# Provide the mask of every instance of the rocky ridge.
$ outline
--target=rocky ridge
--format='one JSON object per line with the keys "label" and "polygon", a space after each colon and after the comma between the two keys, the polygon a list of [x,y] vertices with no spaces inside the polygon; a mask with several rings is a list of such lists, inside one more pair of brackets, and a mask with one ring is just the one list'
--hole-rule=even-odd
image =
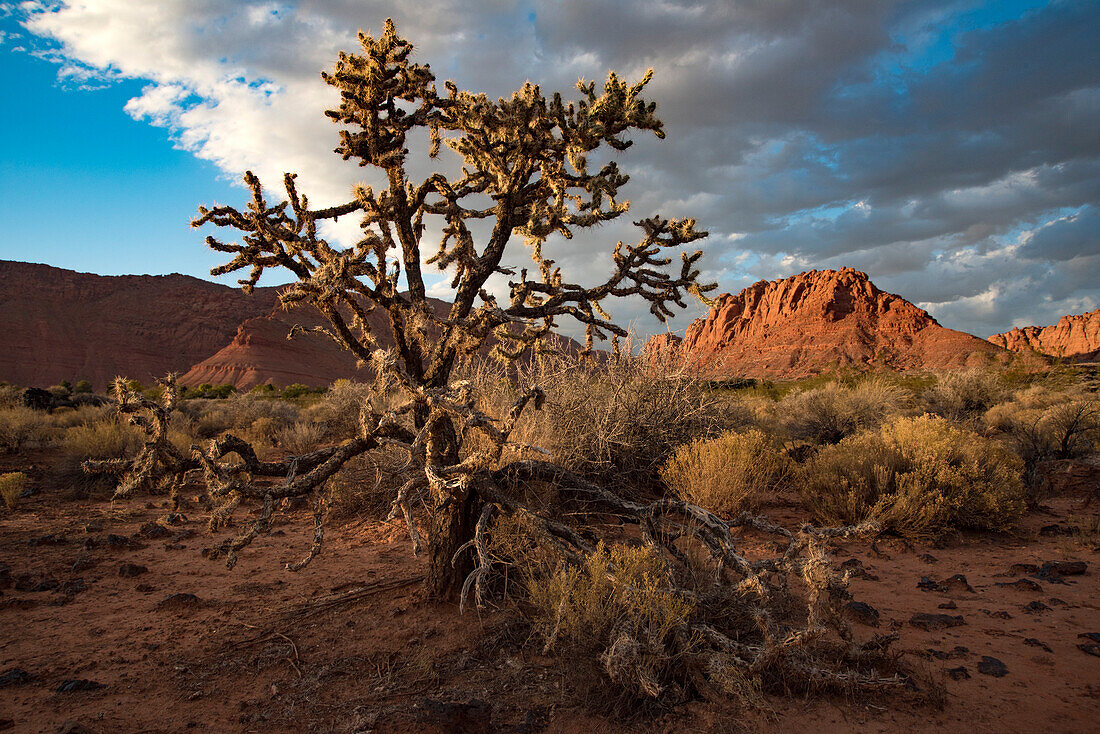
{"label": "rocky ridge", "polygon": [[759,281],[735,295],[722,294],[708,314],[690,324],[682,341],[666,334],[647,343],[648,353],[678,360],[693,370],[716,377],[732,376],[781,379],[796,379],[836,369],[955,369],[982,365],[1007,358],[1007,351],[975,336],[941,326],[931,315],[899,296],[879,290],[863,272],[844,267],[839,270],[811,271],[776,281]]}
{"label": "rocky ridge", "polygon": [[1033,350],[1045,355],[1080,361],[1100,361],[1100,308],[1087,313],[1063,316],[1055,325],[1018,327],[1006,332],[988,337],[989,342],[1014,352],[1027,352]]}

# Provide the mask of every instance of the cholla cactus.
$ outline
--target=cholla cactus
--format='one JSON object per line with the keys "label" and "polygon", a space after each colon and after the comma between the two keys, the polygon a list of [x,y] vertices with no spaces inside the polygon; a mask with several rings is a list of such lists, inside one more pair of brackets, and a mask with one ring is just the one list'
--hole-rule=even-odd
{"label": "cholla cactus", "polygon": [[[664,135],[653,104],[641,97],[651,73],[633,85],[610,73],[600,94],[593,83],[579,83],[580,100],[566,103],[558,93],[548,99],[536,85],[526,84],[509,98],[494,101],[446,82],[440,95],[429,67],[410,61],[411,47],[388,20],[380,38],[360,34],[361,52],[341,53],[334,69],[321,77],[341,92],[340,106],[325,113],[343,127],[336,153],[384,172],[387,185],[379,190],[357,185],[352,201],[328,208],[313,210],[289,173],[284,178],[286,200],[271,203],[256,175],[244,174],[253,199],[245,211],[226,206],[202,208],[194,226],[210,223],[242,231],[241,245],[207,237],[208,246],[233,258],[212,273],[249,271],[241,286],[250,291],[267,268],[285,268],[298,279],[280,295],[284,304],[311,304],[329,320],[326,332],[363,362],[374,364],[381,380],[405,392],[414,459],[422,464],[433,513],[430,584],[439,595],[459,587],[465,575],[461,564],[451,566],[455,551],[471,538],[482,502],[474,475],[485,467],[459,462],[457,420],[484,431],[495,430],[492,418],[472,415],[467,395],[448,384],[455,364],[491,340],[496,356],[511,361],[540,345],[562,317],[585,324],[588,350],[596,340],[626,336],[602,305],[609,299],[635,294],[649,301],[654,316],[663,320],[690,294],[701,296],[715,286],[698,284],[698,253],[683,254],[677,272],[665,272],[671,261],[663,253],[704,237],[691,219],[671,220],[655,216],[638,222],[642,235],[636,243],[615,245],[612,271],[601,284],[568,283],[547,252],[552,234],[570,238],[576,232],[623,216],[630,206],[618,196],[627,179],[614,162],[592,168],[587,157],[603,147],[627,150],[632,129]],[[414,181],[407,166],[409,136],[418,132],[427,136],[433,157],[444,143],[464,161],[460,176],[437,173]],[[421,262],[452,272],[455,300],[448,314],[439,317],[428,304]],[[333,246],[319,235],[317,224],[344,216],[359,216],[362,238],[349,249]],[[501,266],[510,242],[521,239],[529,249],[535,269],[516,272]],[[394,350],[381,352],[366,315],[378,307],[387,313]],[[487,280],[497,272],[511,277],[508,302],[500,302],[486,291]],[[439,219],[443,235],[434,254],[425,251],[426,220]],[[490,234],[479,243],[471,223],[490,223]]]}
{"label": "cholla cactus", "polygon": [[[273,204],[251,171],[243,176],[253,198],[245,211],[226,206],[202,208],[194,226],[210,223],[243,231],[242,245],[207,237],[210,248],[233,256],[213,274],[248,270],[241,284],[250,291],[268,268],[286,268],[298,279],[281,293],[283,303],[312,305],[327,318],[327,334],[375,370],[374,393],[362,402],[356,432],[335,446],[276,462],[259,461],[251,445],[229,434],[185,457],[167,449],[166,428],[175,395],[170,386],[163,406],[120,392],[122,410],[147,410],[149,441],[123,481],[123,493],[154,480],[176,484],[191,471],[203,473],[213,507],[212,526],[225,522],[243,500],[262,504],[262,513],[240,533],[212,550],[230,565],[256,535],[267,532],[282,500],[311,497],[315,512],[314,543],[294,571],[321,552],[328,480],[350,459],[385,445],[406,451],[408,479],[394,497],[392,517],[404,517],[416,552],[427,545],[429,593],[483,602],[498,559],[488,543],[497,518],[521,519],[543,548],[577,566],[598,552],[601,518],[611,515],[638,528],[641,539],[670,569],[688,564],[681,544],[700,544],[732,603],[747,605],[762,632],[752,645],[699,620],[675,627],[673,638],[705,669],[757,671],[784,656],[808,678],[831,676],[794,655],[839,618],[832,609],[842,592],[817,552],[822,537],[868,530],[823,531],[807,528],[795,535],[748,516],[729,523],[699,507],[667,498],[648,506],[629,502],[544,460],[500,461],[505,452],[538,450],[511,442],[511,433],[528,405],[538,410],[545,396],[535,384],[522,391],[504,418],[480,412],[471,384],[450,381],[455,364],[491,341],[496,356],[511,361],[539,346],[561,318],[575,319],[587,328],[587,343],[626,335],[604,308],[610,298],[640,295],[662,321],[690,294],[703,298],[715,286],[698,284],[697,253],[682,255],[678,269],[662,254],[704,237],[691,219],[643,218],[637,243],[614,245],[611,274],[595,286],[567,282],[548,254],[552,239],[619,218],[629,209],[618,193],[628,179],[613,161],[593,169],[588,155],[604,147],[626,150],[632,129],[664,135],[653,104],[640,96],[651,75],[632,85],[610,73],[599,95],[594,83],[579,83],[580,100],[548,99],[532,84],[497,102],[447,83],[441,96],[429,67],[410,62],[411,47],[388,21],[380,39],[360,34],[361,53],[343,54],[323,80],[341,90],[341,103],[326,114],[342,125],[337,153],[384,172],[387,184],[379,190],[359,185],[349,203],[313,210],[289,173],[284,177],[286,199]],[[606,666],[613,680],[636,674],[644,695],[657,695],[661,687],[640,662],[649,642],[621,633],[607,653]],[[460,176],[437,173],[415,181],[406,165],[408,136],[418,131],[427,136],[433,157],[444,143],[463,159]],[[771,597],[798,577],[810,590],[803,629],[795,629],[768,612]],[[789,548],[777,558],[749,560],[730,531],[744,526],[785,537]],[[426,296],[422,261],[450,271],[456,295],[448,314],[436,315]],[[344,216],[359,216],[363,237],[345,250],[320,237],[317,224]],[[532,482],[556,484],[562,507],[531,509],[515,488]],[[510,242],[523,240],[536,268],[515,273],[501,265]],[[382,350],[367,317],[373,309],[385,310],[394,349]],[[424,260],[423,239],[429,217],[441,220],[442,237],[436,252]],[[493,274],[510,276],[508,301],[500,302],[485,290]],[[899,681],[843,670],[834,680],[890,686]],[[422,499],[429,518],[426,544],[413,514]],[[258,482],[256,477],[286,477],[280,483]],[[477,451],[464,439],[480,433]],[[691,598],[685,586],[669,592]],[[473,230],[489,231],[481,242]]]}

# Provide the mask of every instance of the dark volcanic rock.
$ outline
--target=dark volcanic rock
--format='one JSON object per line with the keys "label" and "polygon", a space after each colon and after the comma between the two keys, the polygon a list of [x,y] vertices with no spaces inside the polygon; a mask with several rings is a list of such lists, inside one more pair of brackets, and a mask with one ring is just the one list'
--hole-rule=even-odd
{"label": "dark volcanic rock", "polygon": [[918,613],[913,615],[909,621],[910,625],[926,631],[934,631],[966,624],[962,615],[956,616],[941,614]]}
{"label": "dark volcanic rock", "polygon": [[1039,576],[1053,579],[1068,576],[1082,575],[1086,573],[1087,569],[1087,563],[1083,561],[1049,561],[1044,563],[1037,575]]}
{"label": "dark volcanic rock", "polygon": [[1002,677],[1008,674],[1008,669],[1002,661],[996,658],[988,656],[983,656],[977,667],[979,673],[995,677]]}
{"label": "dark volcanic rock", "polygon": [[1051,611],[1051,607],[1041,601],[1035,600],[1024,606],[1024,611],[1028,613],[1033,613],[1033,614]]}
{"label": "dark volcanic rock", "polygon": [[996,586],[1008,587],[1023,591],[1034,592],[1042,592],[1043,588],[1039,583],[1031,579],[1025,578],[1021,578],[1014,582],[1007,583],[1003,582],[997,582]]}
{"label": "dark volcanic rock", "polygon": [[844,612],[851,618],[859,623],[874,627],[879,626],[880,620],[880,615],[879,611],[867,603],[856,601],[850,601],[844,605]]}
{"label": "dark volcanic rock", "polygon": [[167,528],[154,521],[150,521],[142,526],[137,534],[146,539],[156,539],[170,536],[173,533]]}
{"label": "dark volcanic rock", "polygon": [[105,688],[106,684],[87,679],[69,679],[64,681],[57,687],[56,692],[61,693],[67,693],[99,690]]}
{"label": "dark volcanic rock", "polygon": [[23,684],[33,679],[33,675],[20,668],[12,668],[0,675],[0,689],[12,686]]}
{"label": "dark volcanic rock", "polygon": [[1025,638],[1024,644],[1033,647],[1037,647],[1049,653],[1052,652],[1051,648],[1046,644],[1039,640],[1035,638]]}
{"label": "dark volcanic rock", "polygon": [[964,575],[960,574],[956,574],[939,582],[939,584],[945,591],[961,593],[961,592],[974,593],[974,589],[970,585]]}
{"label": "dark volcanic rock", "polygon": [[947,675],[954,680],[962,680],[971,678],[970,674],[965,666],[961,666],[947,670]]}
{"label": "dark volcanic rock", "polygon": [[118,572],[118,576],[126,578],[132,578],[145,573],[148,571],[147,567],[137,564],[127,563],[120,565]]}
{"label": "dark volcanic rock", "polygon": [[158,609],[180,609],[198,606],[202,602],[196,595],[189,593],[176,593],[167,597],[157,604]]}

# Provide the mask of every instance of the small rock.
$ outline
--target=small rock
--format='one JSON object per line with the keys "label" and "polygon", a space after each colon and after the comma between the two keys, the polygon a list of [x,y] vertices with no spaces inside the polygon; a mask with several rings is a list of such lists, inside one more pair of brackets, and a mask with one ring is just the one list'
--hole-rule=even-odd
{"label": "small rock", "polygon": [[1035,638],[1024,638],[1024,644],[1030,646],[1039,648],[1049,653],[1053,652],[1050,647],[1041,641]]}
{"label": "small rock", "polygon": [[97,730],[93,729],[78,721],[69,720],[64,722],[58,730],[57,734],[97,734]]}
{"label": "small rock", "polygon": [[917,585],[917,588],[923,591],[934,591],[941,592],[946,590],[941,585],[929,577],[925,576],[920,579]]}
{"label": "small rock", "polygon": [[1100,657],[1100,644],[1094,643],[1077,644],[1077,648],[1089,655]]}
{"label": "small rock", "polygon": [[131,550],[144,547],[143,545],[127,537],[115,534],[107,534],[106,543],[109,548]]}
{"label": "small rock", "polygon": [[1031,602],[1023,607],[1025,612],[1034,614],[1049,611],[1051,611],[1051,607],[1040,601],[1036,600]]}
{"label": "small rock", "polygon": [[961,592],[974,593],[974,589],[969,584],[965,576],[961,574],[955,574],[938,583],[945,590],[953,592]]}
{"label": "small rock", "polygon": [[1023,563],[1017,563],[1010,566],[1010,567],[1006,575],[1012,576],[1031,575],[1039,573],[1039,566],[1033,564]]}
{"label": "small rock", "polygon": [[928,651],[931,655],[937,659],[944,660],[963,657],[969,655],[970,651],[967,647],[957,645],[951,651],[945,651],[930,649]]}
{"label": "small rock", "polygon": [[909,621],[910,625],[926,631],[933,631],[966,624],[962,616],[954,616],[943,614],[935,614],[919,613],[913,615]]}
{"label": "small rock", "polygon": [[857,558],[852,558],[840,564],[840,570],[847,573],[850,578],[856,578],[874,581],[879,581],[878,576],[869,573],[864,566],[861,560]]}
{"label": "small rock", "polygon": [[933,564],[938,563],[938,559],[930,553],[923,553],[918,556],[918,559],[925,563],[929,564]]}
{"label": "small rock", "polygon": [[1014,617],[1008,612],[1003,610],[993,611],[982,609],[980,611],[990,617],[995,618],[1008,620]]}
{"label": "small rock", "polygon": [[85,552],[81,552],[75,560],[71,569],[73,573],[78,573],[90,569],[95,565],[95,561],[89,553]]}
{"label": "small rock", "polygon": [[12,668],[0,675],[0,688],[4,688],[25,683],[33,679],[33,675],[20,668]]}
{"label": "small rock", "polygon": [[62,534],[54,533],[51,533],[29,539],[27,544],[33,547],[51,545],[58,545],[66,543],[68,539]]}
{"label": "small rock", "polygon": [[149,593],[157,590],[149,584],[142,583],[135,586],[135,591],[143,593]]}
{"label": "small rock", "polygon": [[39,577],[29,574],[21,574],[15,578],[14,587],[16,591],[33,593],[51,591],[55,589],[60,585],[58,581],[51,577]]}
{"label": "small rock", "polygon": [[1081,575],[1085,574],[1087,570],[1087,563],[1083,561],[1048,561],[1040,568],[1037,575],[1041,577],[1059,577]]}
{"label": "small rock", "polygon": [[118,576],[126,578],[132,578],[145,573],[148,571],[147,567],[141,565],[129,563],[125,563],[120,566],[118,572]]}
{"label": "small rock", "polygon": [[1021,578],[1014,582],[997,582],[997,586],[1013,588],[1023,591],[1042,593],[1043,587],[1037,582],[1028,578]]}
{"label": "small rock", "polygon": [[175,512],[168,514],[164,519],[165,523],[171,525],[179,525],[187,522],[187,517],[181,513]]}
{"label": "small rock", "polygon": [[167,597],[157,604],[157,607],[161,609],[174,609],[198,606],[202,602],[196,595],[189,593],[176,593]]}
{"label": "small rock", "polygon": [[946,671],[948,676],[955,680],[962,680],[971,678],[970,674],[965,666],[960,666],[955,668],[949,669]]}
{"label": "small rock", "polygon": [[1064,535],[1069,535],[1073,533],[1072,529],[1066,526],[1057,524],[1051,524],[1042,527],[1039,532],[1040,536],[1048,537]]}
{"label": "small rock", "polygon": [[167,528],[154,521],[143,524],[137,534],[147,539],[157,539],[170,536],[173,533]]}
{"label": "small rock", "polygon": [[957,604],[952,600],[938,605],[938,609],[951,610],[957,609]]}
{"label": "small rock", "polygon": [[977,667],[979,673],[995,677],[1002,677],[1008,674],[1008,670],[1004,663],[996,658],[988,656],[983,656]]}
{"label": "small rock", "polygon": [[87,679],[69,679],[64,681],[57,687],[56,692],[61,693],[66,693],[98,690],[106,687],[106,685],[98,682]]}
{"label": "small rock", "polygon": [[1078,638],[1088,639],[1094,642],[1100,643],[1100,632],[1091,632],[1087,633],[1082,633],[1078,635]]}
{"label": "small rock", "polygon": [[848,616],[860,623],[869,626],[875,627],[879,626],[880,620],[880,615],[879,611],[867,603],[856,601],[851,601],[844,605],[844,609]]}
{"label": "small rock", "polygon": [[195,530],[191,528],[186,528],[175,533],[172,538],[172,543],[178,543],[184,540],[188,539],[196,534]]}
{"label": "small rock", "polygon": [[86,551],[94,550],[99,544],[95,538],[89,537],[85,538],[82,544],[82,548]]}
{"label": "small rock", "polygon": [[426,699],[418,707],[417,719],[419,723],[445,731],[464,732],[471,734],[487,734],[495,729],[492,724],[492,708],[490,704],[477,698],[464,703],[455,703]]}
{"label": "small rock", "polygon": [[56,592],[67,597],[71,597],[86,590],[87,586],[82,577],[63,582],[59,586],[56,590]]}
{"label": "small rock", "polygon": [[1067,602],[1059,598],[1055,597],[1051,597],[1048,602],[1053,606],[1070,606]]}

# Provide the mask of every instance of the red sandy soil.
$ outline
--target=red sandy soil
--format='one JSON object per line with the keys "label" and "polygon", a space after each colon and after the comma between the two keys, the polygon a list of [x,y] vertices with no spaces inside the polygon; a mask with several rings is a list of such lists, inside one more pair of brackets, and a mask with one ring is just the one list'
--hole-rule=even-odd
{"label": "red sandy soil", "polygon": [[[1040,528],[1095,519],[1100,502],[1085,503],[1081,496],[1055,498],[1027,518],[1016,535],[965,535],[934,546],[893,541],[845,544],[835,549],[835,563],[857,558],[877,580],[853,579],[851,591],[881,612],[881,627],[854,626],[859,637],[896,628],[909,666],[943,683],[942,708],[909,694],[817,700],[769,697],[770,712],[745,712],[732,704],[697,702],[623,719],[597,714],[599,702],[575,693],[570,662],[544,656],[528,628],[510,611],[458,612],[456,605],[426,603],[418,586],[424,562],[413,558],[403,529],[366,519],[329,528],[324,553],[298,575],[283,570],[282,564],[301,557],[313,533],[307,511],[290,511],[271,536],[258,538],[233,571],[199,554],[212,541],[197,513],[189,511],[183,524],[165,524],[168,511],[162,498],[113,504],[103,500],[61,500],[59,489],[35,484],[40,491],[0,518],[0,561],[8,565],[13,582],[24,575],[67,582],[79,577],[88,588],[67,598],[59,591],[17,591],[12,583],[0,595],[0,675],[18,667],[34,677],[0,691],[0,730],[56,733],[69,722],[69,732],[493,731],[510,732],[760,731],[817,732],[1081,732],[1100,722],[1100,659],[1079,649],[1085,633],[1100,633],[1100,554],[1095,535],[1040,534]],[[1006,574],[1014,563],[1085,560],[1088,571],[1056,583],[1036,578],[1041,590],[1027,591],[997,584],[1018,580]],[[907,622],[914,613],[962,614],[965,625],[934,632],[921,631]],[[923,575],[938,581],[963,573],[974,591],[922,591],[916,586]],[[793,501],[778,501],[765,511],[787,525],[804,519]],[[1008,667],[1004,678],[978,673],[981,656],[996,657]],[[106,685],[94,691],[56,692],[64,680],[87,679]],[[172,535],[153,539],[140,536],[141,525],[159,519]],[[135,538],[141,546],[116,550],[106,542],[109,534]],[[134,577],[120,577],[121,564],[139,564],[149,570]],[[195,594],[193,604],[162,604],[171,594]],[[945,671],[965,666],[969,679],[951,680]],[[83,555],[92,565],[76,572],[72,565]],[[1032,601],[1042,601],[1050,610],[1025,611]],[[16,469],[10,456],[0,460],[0,471]],[[1096,473],[1084,475],[1096,494]],[[1032,637],[1050,649],[1025,644]]]}

